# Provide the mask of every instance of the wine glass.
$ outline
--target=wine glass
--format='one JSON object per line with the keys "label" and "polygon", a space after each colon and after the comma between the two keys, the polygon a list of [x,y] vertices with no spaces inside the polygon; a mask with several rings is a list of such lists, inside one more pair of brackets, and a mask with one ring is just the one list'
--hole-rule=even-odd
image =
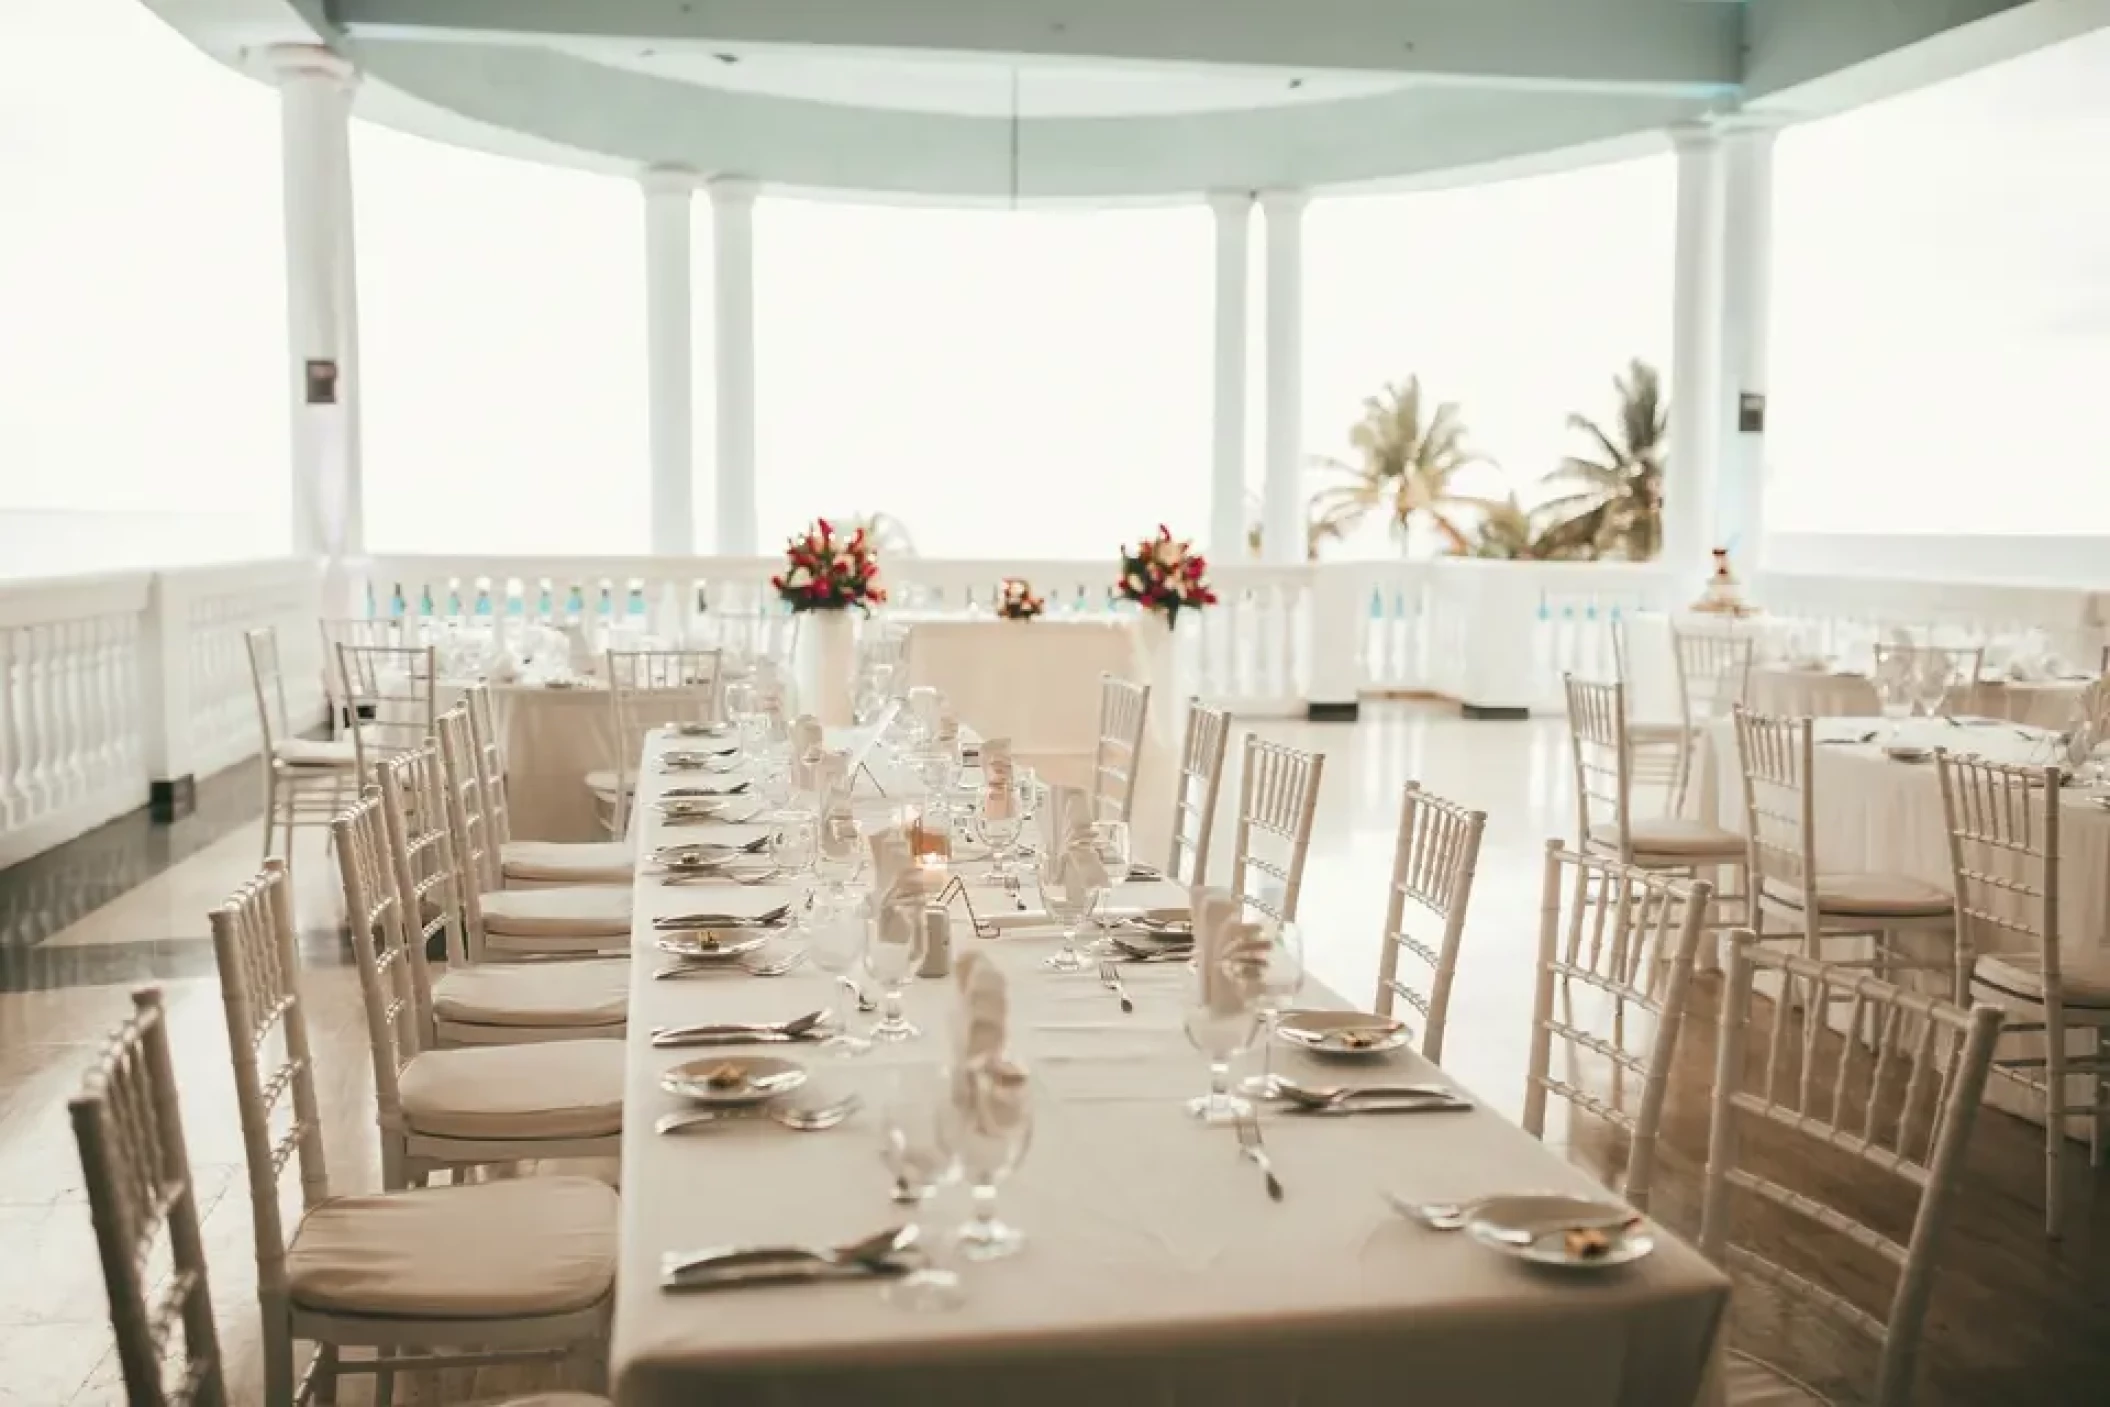
{"label": "wine glass", "polygon": [[845,896],[847,884],[854,879],[862,867],[865,854],[865,843],[850,807],[838,802],[827,807],[820,818],[815,872],[831,899],[840,900]]}
{"label": "wine glass", "polygon": [[815,814],[806,810],[786,809],[774,813],[769,819],[768,852],[777,872],[790,878],[796,896],[793,906],[803,927],[811,897],[806,873],[814,864],[819,848],[819,821]]}
{"label": "wine glass", "polygon": [[1916,713],[1932,718],[1940,713],[1954,678],[1951,658],[1942,652],[1930,650],[1921,655],[1908,681]]}
{"label": "wine glass", "polygon": [[871,1028],[870,1039],[882,1043],[898,1043],[920,1036],[920,1028],[907,1020],[902,1010],[904,986],[914,977],[925,956],[924,895],[918,888],[883,901],[873,914],[863,952],[863,968],[881,987],[881,1019]]}
{"label": "wine glass", "polygon": [[1230,1091],[1230,1062],[1249,1047],[1254,1037],[1258,989],[1249,966],[1236,951],[1198,972],[1191,1003],[1182,1022],[1190,1042],[1209,1059],[1209,1092],[1186,1103],[1186,1112],[1210,1125],[1230,1125],[1253,1114],[1252,1102]]}
{"label": "wine glass", "polygon": [[861,1056],[871,1049],[872,1041],[848,1030],[863,996],[851,972],[860,965],[869,935],[865,903],[860,899],[821,904],[808,927],[807,958],[817,970],[830,975],[844,990],[851,1004],[840,1029],[822,1042],[822,1047],[847,1057]]}
{"label": "wine glass", "polygon": [[1120,952],[1108,933],[1107,907],[1112,888],[1126,878],[1132,859],[1130,825],[1121,821],[1100,821],[1091,825],[1091,844],[1107,877],[1107,887],[1100,891],[1094,910],[1098,935],[1084,949],[1086,955],[1095,958],[1119,956]]}
{"label": "wine glass", "polygon": [[977,836],[991,851],[992,863],[990,878],[1009,880],[1015,873],[1011,855],[1026,821],[1020,785],[1014,781],[1007,784],[993,783],[983,789],[975,818]]}
{"label": "wine glass", "polygon": [[1880,713],[1888,725],[1887,742],[1895,744],[1898,740],[1900,723],[1911,714],[1913,706],[1910,681],[1894,667],[1887,667],[1877,672],[1872,682],[1878,699]]}
{"label": "wine glass", "polygon": [[962,1254],[973,1260],[997,1259],[1014,1254],[1025,1244],[1024,1233],[997,1216],[997,1188],[1019,1164],[1031,1143],[1032,1123],[1029,1079],[1023,1067],[1001,1056],[974,1060],[954,1072],[952,1097],[947,1104],[947,1139],[972,1190],[973,1216],[954,1236]]}
{"label": "wine glass", "polygon": [[[892,1200],[918,1209],[910,1214],[920,1222],[920,1206],[958,1171],[958,1160],[948,1140],[952,1084],[949,1073],[936,1065],[899,1070],[890,1082],[879,1109],[880,1160],[894,1178]],[[919,1310],[955,1308],[963,1299],[958,1273],[950,1269],[928,1263],[888,1283],[881,1296],[888,1301]]]}
{"label": "wine glass", "polygon": [[1299,994],[1305,979],[1302,929],[1293,922],[1268,918],[1257,925],[1259,937],[1266,943],[1265,953],[1255,953],[1254,978],[1259,1035],[1263,1056],[1263,1069],[1240,1084],[1242,1093],[1261,1098],[1274,1098],[1279,1092],[1272,1070],[1273,1033],[1282,1008]]}
{"label": "wine glass", "polygon": [[861,675],[852,718],[859,727],[868,726],[878,718],[892,697],[893,665],[883,664],[870,665]]}
{"label": "wine glass", "polygon": [[1065,844],[1059,841],[1046,847],[1039,858],[1038,879],[1046,912],[1062,926],[1062,948],[1043,962],[1052,971],[1070,973],[1086,970],[1087,964],[1076,943],[1081,925],[1105,893],[1106,885],[1094,876],[1095,871],[1103,880],[1103,870],[1088,839]]}

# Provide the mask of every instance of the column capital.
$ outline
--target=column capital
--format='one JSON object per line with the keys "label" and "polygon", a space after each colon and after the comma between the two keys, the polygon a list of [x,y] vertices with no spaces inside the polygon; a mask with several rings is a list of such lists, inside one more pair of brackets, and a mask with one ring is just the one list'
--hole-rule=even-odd
{"label": "column capital", "polygon": [[1674,151],[1680,155],[1693,154],[1710,154],[1720,149],[1721,141],[1721,129],[1717,122],[1709,118],[1673,124],[1667,131]]}
{"label": "column capital", "polygon": [[722,175],[713,178],[706,183],[706,190],[714,206],[725,208],[746,208],[752,206],[760,190],[760,183],[752,178],[740,176]]}
{"label": "column capital", "polygon": [[1278,216],[1292,216],[1300,214],[1309,203],[1309,192],[1298,189],[1276,189],[1259,192],[1258,203],[1270,218]]}
{"label": "column capital", "polygon": [[1204,193],[1206,204],[1221,219],[1248,217],[1254,203],[1254,193],[1248,190],[1215,190]]}
{"label": "column capital", "polygon": [[639,183],[647,196],[692,194],[700,182],[694,170],[676,165],[652,165],[641,169],[638,175]]}
{"label": "column capital", "polygon": [[1782,130],[1794,121],[1788,114],[1762,111],[1741,111],[1725,115],[1716,127],[1724,143],[1748,147],[1768,147]]}
{"label": "column capital", "polygon": [[262,52],[266,71],[283,86],[304,81],[325,81],[346,89],[356,86],[359,72],[348,60],[321,45],[288,43],[270,45]]}

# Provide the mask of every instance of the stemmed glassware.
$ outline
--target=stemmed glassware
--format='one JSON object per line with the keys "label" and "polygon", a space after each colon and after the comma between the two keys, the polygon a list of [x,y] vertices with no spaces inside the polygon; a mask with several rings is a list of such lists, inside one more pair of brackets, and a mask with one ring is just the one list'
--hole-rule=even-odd
{"label": "stemmed glassware", "polygon": [[860,991],[852,974],[861,964],[868,937],[867,905],[860,899],[822,903],[808,927],[807,959],[817,969],[833,977],[851,1001],[840,1029],[822,1042],[822,1047],[847,1057],[861,1056],[870,1050],[873,1042],[848,1030],[850,1022],[855,1018]]}
{"label": "stemmed glassware", "polygon": [[1062,948],[1046,959],[1042,965],[1055,972],[1073,973],[1086,970],[1088,963],[1076,944],[1083,921],[1103,902],[1107,892],[1103,866],[1095,864],[1095,848],[1088,838],[1065,844],[1059,841],[1044,848],[1039,858],[1037,878],[1046,910],[1062,927]]}
{"label": "stemmed glassware", "polygon": [[[958,1172],[958,1159],[949,1141],[952,1085],[948,1072],[938,1066],[908,1068],[897,1072],[880,1107],[881,1160],[894,1179],[893,1200],[919,1209],[911,1214],[920,1224],[920,1207]],[[957,1308],[963,1297],[958,1273],[948,1268],[927,1263],[905,1275],[890,1281],[881,1294],[886,1301],[919,1310]]]}
{"label": "stemmed glassware", "polygon": [[1898,741],[1900,722],[1910,716],[1913,707],[1910,681],[1896,670],[1882,670],[1877,672],[1872,681],[1878,700],[1881,714],[1888,724],[1886,742],[1893,744]]}
{"label": "stemmed glassware", "polygon": [[1230,1063],[1251,1045],[1255,1032],[1259,990],[1244,965],[1234,958],[1220,961],[1217,970],[1200,972],[1183,1023],[1188,1040],[1209,1059],[1209,1092],[1186,1103],[1186,1112],[1210,1125],[1230,1125],[1253,1114],[1252,1102],[1230,1091]]}
{"label": "stemmed glassware", "polygon": [[1107,886],[1094,906],[1098,935],[1083,950],[1087,956],[1095,958],[1118,956],[1120,952],[1109,935],[1107,909],[1112,888],[1122,882],[1128,872],[1132,859],[1130,825],[1120,821],[1094,822],[1091,828],[1091,842],[1107,877]]}
{"label": "stemmed glassware", "polygon": [[1258,1037],[1263,1054],[1262,1071],[1247,1077],[1239,1087],[1244,1094],[1262,1098],[1273,1098],[1279,1093],[1272,1071],[1273,1033],[1282,1008],[1294,999],[1304,984],[1305,972],[1302,931],[1296,923],[1267,918],[1257,925],[1258,935],[1266,944],[1265,952],[1255,951],[1251,973],[1255,992],[1258,1023]]}
{"label": "stemmed glassware", "polygon": [[865,841],[853,813],[838,795],[831,799],[825,799],[818,827],[818,847],[815,864],[815,873],[831,900],[839,901],[846,895],[846,887],[862,868],[865,855]]}
{"label": "stemmed glassware", "polygon": [[875,664],[866,668],[861,674],[853,710],[853,720],[858,727],[868,726],[883,712],[892,695],[893,666],[888,664]]}
{"label": "stemmed glassware", "polygon": [[793,910],[801,926],[806,925],[811,897],[807,873],[815,863],[819,849],[819,819],[809,811],[786,809],[771,815],[768,842],[770,858],[778,874],[789,877],[795,896]]}
{"label": "stemmed glassware", "polygon": [[1954,671],[1948,656],[1937,651],[1929,651],[1921,655],[1918,665],[1907,680],[1916,712],[1931,718],[1939,715],[1954,679]]}
{"label": "stemmed glassware", "polygon": [[[989,848],[993,862],[989,874],[993,879],[1007,880],[1016,873],[1011,858],[1026,819],[1022,788],[1016,780],[994,792],[987,787],[983,791],[976,811],[975,824],[978,839]],[[991,801],[1000,802],[992,813]]]}
{"label": "stemmed glassware", "polygon": [[955,1234],[962,1255],[977,1261],[1014,1255],[1025,1243],[1024,1233],[997,1216],[997,1189],[1022,1160],[1031,1143],[1032,1123],[1028,1076],[1023,1067],[1003,1057],[973,1061],[954,1073],[953,1095],[947,1106],[947,1140],[971,1189],[974,1217]]}
{"label": "stemmed glassware", "polygon": [[896,1044],[920,1036],[920,1028],[906,1019],[903,1010],[904,987],[915,975],[925,956],[924,895],[918,890],[881,902],[873,913],[862,956],[865,970],[881,987],[881,1018],[870,1030],[871,1041]]}

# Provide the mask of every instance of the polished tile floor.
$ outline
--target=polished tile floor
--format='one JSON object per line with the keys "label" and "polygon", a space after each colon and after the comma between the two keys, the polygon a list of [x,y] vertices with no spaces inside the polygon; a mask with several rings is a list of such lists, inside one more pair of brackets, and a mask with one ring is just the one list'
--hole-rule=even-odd
{"label": "polished tile floor", "polygon": [[[239,1404],[259,1397],[249,1206],[204,913],[256,868],[261,839],[232,778],[207,791],[208,807],[179,831],[125,823],[31,866],[0,874],[0,1404],[120,1403],[100,1282],[65,1105],[103,1034],[125,1016],[130,986],[152,979],[167,990],[188,1137],[198,1177],[214,1298]],[[1543,839],[1574,827],[1564,736],[1555,722],[1466,722],[1433,705],[1372,706],[1358,725],[1262,724],[1257,732],[1329,755],[1304,908],[1314,976],[1360,1002],[1371,993],[1400,786],[1410,778],[1491,815],[1452,1018],[1446,1064],[1459,1079],[1514,1116],[1521,1104]],[[2041,1238],[2041,1141],[2034,1127],[1988,1112],[1974,1144],[1970,1184],[1933,1301],[1920,1401],[1930,1404],[2078,1404],[2110,1401],[2110,1173],[2073,1187],[2072,1232],[2057,1246]],[[331,1176],[341,1190],[378,1186],[369,1061],[337,917],[334,873],[312,833],[296,853],[297,889]],[[1676,1229],[1694,1231],[1712,1071],[1716,978],[1703,979],[1673,1085],[1657,1213]],[[1737,1331],[1849,1401],[1861,1359],[1820,1321],[1769,1317]],[[1578,1128],[1573,1155],[1595,1167],[1617,1162],[1609,1141]]]}

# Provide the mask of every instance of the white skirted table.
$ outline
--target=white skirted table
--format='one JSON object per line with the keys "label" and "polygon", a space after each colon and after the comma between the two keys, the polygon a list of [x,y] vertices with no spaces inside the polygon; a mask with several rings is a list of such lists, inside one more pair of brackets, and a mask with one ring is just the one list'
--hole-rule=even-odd
{"label": "white skirted table", "polygon": [[[1268,1144],[1287,1196],[1271,1203],[1228,1129],[1200,1126],[1181,1107],[1205,1083],[1204,1064],[1181,1030],[1192,978],[1180,963],[1124,969],[1137,1010],[1126,1016],[1093,974],[1055,975],[1039,965],[1057,941],[1050,929],[1021,929],[984,943],[956,921],[953,941],[990,956],[1010,980],[1012,1051],[1032,1072],[1031,1150],[1001,1191],[1002,1214],[1029,1237],[1018,1256],[963,1268],[964,1305],[920,1313],[885,1302],[871,1282],[680,1294],[659,1287],[662,1254],[740,1243],[840,1244],[902,1221],[878,1155],[876,1109],[892,1069],[941,1061],[952,1002],[949,984],[914,982],[906,1006],[926,1036],[847,1061],[801,1044],[772,1049],[808,1064],[817,1087],[861,1090],[866,1106],[838,1129],[801,1135],[758,1120],[676,1137],[654,1134],[654,1119],[679,1106],[659,1085],[668,1067],[710,1052],[654,1048],[652,1028],[699,1021],[775,1021],[840,1001],[835,983],[809,966],[767,981],[733,974],[655,981],[654,916],[774,896],[725,886],[661,884],[642,861],[637,883],[623,1144],[623,1213],[611,1368],[618,1407],[1076,1407],[1272,1407],[1284,1403],[1358,1402],[1399,1391],[1451,1407],[1688,1407],[1698,1395],[1729,1294],[1726,1278],[1668,1233],[1648,1260],[1589,1279],[1540,1271],[1391,1213],[1380,1191],[1434,1199],[1521,1188],[1595,1190],[1588,1177],[1491,1110],[1386,1119],[1268,1119]],[[639,854],[695,832],[664,829],[649,801],[668,781],[651,762],[658,737],[647,742]],[[935,1235],[967,1215],[956,1190],[924,1210]],[[1410,1079],[1437,1075],[1424,1061],[1400,1054],[1389,1072]],[[1278,1054],[1278,1070],[1315,1075],[1302,1057]]]}
{"label": "white skirted table", "polygon": [[[1881,712],[1873,682],[1864,674],[1843,670],[1770,666],[1752,670],[1746,702],[1753,711],[1788,717],[1870,717]],[[2085,684],[2084,680],[2018,681],[1985,679],[1950,690],[1944,705],[1951,715],[2000,719],[2047,728],[2063,728],[2068,724]]]}
{"label": "white skirted table", "polygon": [[[494,711],[507,766],[507,791],[513,836],[523,840],[586,841],[607,839],[584,779],[589,771],[614,766],[615,728],[609,691],[595,682],[563,687],[516,683],[492,685]],[[436,702],[442,711],[459,701],[464,684],[442,681]]]}

